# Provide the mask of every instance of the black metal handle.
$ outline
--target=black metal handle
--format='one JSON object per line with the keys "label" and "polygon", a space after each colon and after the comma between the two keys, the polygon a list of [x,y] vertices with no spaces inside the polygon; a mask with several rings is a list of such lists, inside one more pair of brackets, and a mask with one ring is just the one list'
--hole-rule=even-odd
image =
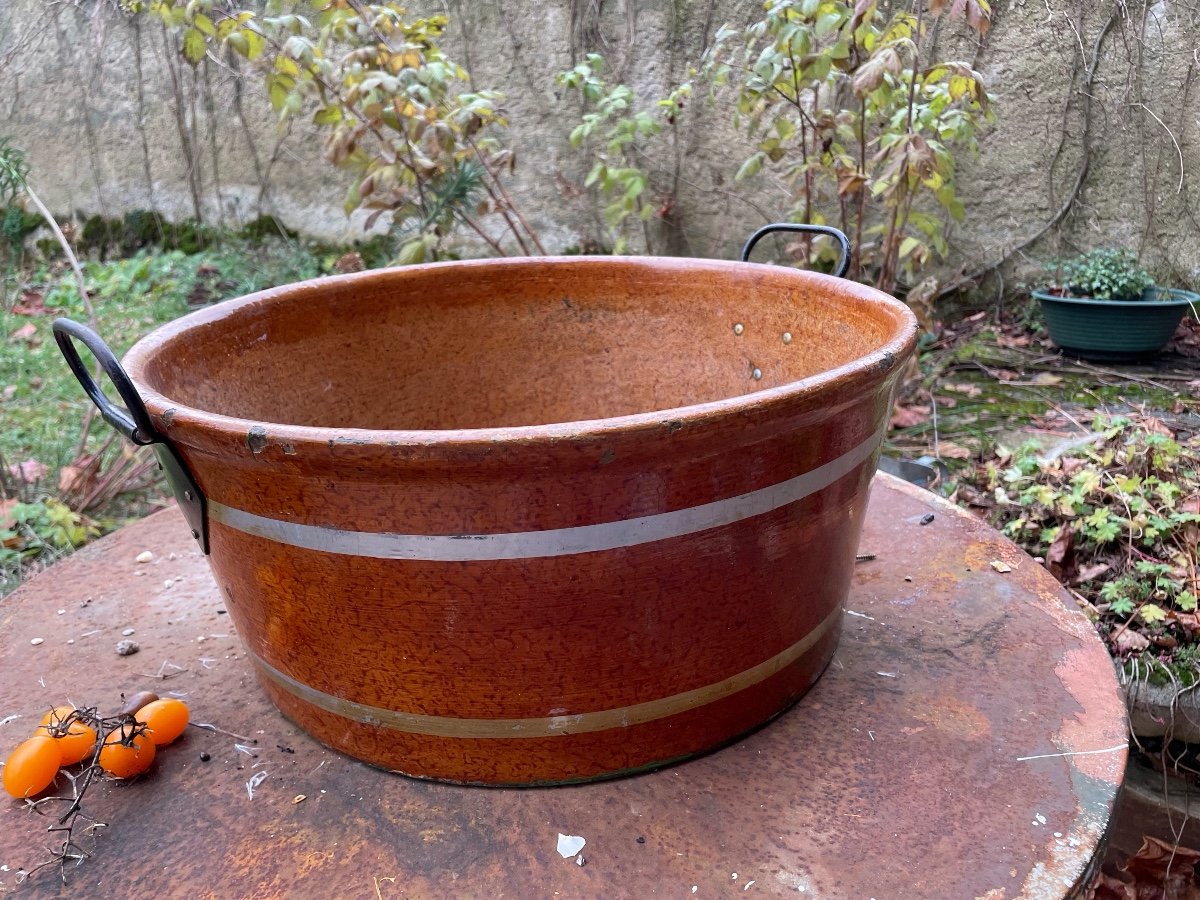
{"label": "black metal handle", "polygon": [[[65,318],[57,318],[52,325],[56,341],[74,375],[106,421],[135,444],[145,446],[161,440],[150,419],[149,413],[135,387],[111,350],[99,335],[87,326]],[[112,403],[88,370],[75,345],[74,340],[82,342],[96,359],[113,384],[126,407],[122,409]]]}
{"label": "black metal handle", "polygon": [[838,278],[844,277],[849,269],[851,250],[848,238],[842,231],[831,226],[794,223],[773,223],[761,227],[748,239],[741,252],[741,261],[748,262],[753,248],[760,239],[774,232],[792,232],[822,234],[834,238],[840,245],[841,257],[833,273]]}
{"label": "black metal handle", "polygon": [[[135,386],[111,350],[99,335],[87,326],[65,318],[57,318],[52,325],[55,339],[72,372],[106,421],[135,444],[142,446],[152,445],[160,467],[164,472],[192,534],[206,555],[209,551],[207,501],[178,450],[153,424],[148,411]],[[75,339],[83,343],[94,356],[115,387],[126,408],[122,409],[111,402],[88,370],[75,345]]]}

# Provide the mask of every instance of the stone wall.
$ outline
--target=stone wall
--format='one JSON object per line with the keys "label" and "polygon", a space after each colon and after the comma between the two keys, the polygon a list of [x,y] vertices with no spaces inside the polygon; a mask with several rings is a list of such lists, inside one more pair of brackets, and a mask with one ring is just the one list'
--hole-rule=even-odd
{"label": "stone wall", "polygon": [[[995,25],[980,45],[947,27],[938,37],[938,53],[968,59],[983,73],[994,96],[995,123],[982,135],[979,158],[962,160],[959,176],[967,213],[938,272],[946,283],[1012,255],[1007,281],[988,277],[986,291],[1004,288],[1045,258],[1108,243],[1133,247],[1158,274],[1184,286],[1200,282],[1200,231],[1191,199],[1193,172],[1200,163],[1200,119],[1196,102],[1200,11],[1190,3],[1141,0],[993,0]],[[347,179],[322,159],[320,138],[300,125],[280,134],[265,108],[260,79],[209,61],[196,72],[167,51],[161,27],[118,14],[111,0],[5,0],[0,5],[0,131],[28,152],[33,182],[55,210],[113,214],[150,207],[178,220],[200,213],[206,221],[234,223],[267,211],[306,233],[341,241],[361,234],[361,225],[341,212]],[[517,162],[511,191],[552,250],[591,246],[603,233],[596,201],[581,185],[586,166],[565,140],[580,115],[577,101],[557,95],[552,76],[589,50],[601,51],[643,98],[659,96],[683,77],[721,23],[753,19],[759,7],[749,0],[444,0],[453,26],[446,46],[471,72],[476,85],[504,90]],[[678,146],[651,165],[654,188],[674,200],[669,225],[654,222],[656,250],[679,254],[730,258],[754,226],[787,215],[788,187],[766,176],[735,184],[731,177],[748,152],[748,141],[732,129],[728,99],[702,94],[680,120]],[[1013,250],[1044,231],[1046,235],[1014,254]]]}

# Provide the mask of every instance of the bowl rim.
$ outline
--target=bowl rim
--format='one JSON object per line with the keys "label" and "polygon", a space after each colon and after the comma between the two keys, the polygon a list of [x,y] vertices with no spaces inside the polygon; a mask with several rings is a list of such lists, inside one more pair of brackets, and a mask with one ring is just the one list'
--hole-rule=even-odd
{"label": "bowl rim", "polygon": [[[758,411],[792,401],[810,399],[837,381],[864,389],[883,381],[903,364],[916,347],[919,325],[913,312],[905,303],[875,288],[822,273],[763,264],[680,257],[632,257],[560,256],[556,257],[511,257],[429,263],[315,278],[253,292],[186,314],[151,331],[129,349],[121,360],[151,414],[170,438],[188,445],[187,434],[196,429],[245,440],[257,430],[296,448],[329,448],[336,444],[355,445],[493,447],[500,442],[515,444],[591,440],[670,425],[673,430],[726,416]],[[170,342],[183,338],[189,330],[218,322],[251,306],[285,302],[298,294],[327,287],[388,278],[418,277],[435,269],[449,273],[462,268],[538,268],[550,266],[577,269],[618,267],[636,270],[641,269],[682,276],[703,271],[728,275],[761,276],[766,269],[772,276],[822,286],[886,308],[896,318],[892,336],[877,348],[841,366],[781,385],[713,401],[607,418],[541,424],[452,429],[377,429],[303,425],[243,418],[201,409],[172,399],[148,385],[144,370],[155,354]]]}

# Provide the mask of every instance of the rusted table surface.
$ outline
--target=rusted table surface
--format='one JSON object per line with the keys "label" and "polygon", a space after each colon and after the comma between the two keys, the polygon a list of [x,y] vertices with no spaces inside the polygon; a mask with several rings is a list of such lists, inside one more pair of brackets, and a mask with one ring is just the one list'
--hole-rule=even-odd
{"label": "rusted table surface", "polygon": [[[5,796],[0,806],[0,891],[102,896],[619,897],[778,894],[847,898],[1060,897],[1077,891],[1101,845],[1125,764],[1125,713],[1107,655],[1087,623],[1043,569],[999,535],[929,494],[881,474],[875,485],[861,550],[877,558],[859,563],[836,660],[799,705],[763,729],[716,753],[654,773],[592,785],[522,790],[456,787],[410,780],[346,759],[309,739],[270,707],[231,628],[205,563],[176,510],[163,511],[91,545],[0,602],[0,750],[23,740],[47,707],[67,701],[115,708],[121,692],[150,689],[186,698],[195,720],[258,739],[251,757],[228,735],[195,729],[160,753],[149,775],[132,783],[101,782],[88,793],[87,808],[107,826],[88,842],[93,858],[67,872],[67,888],[51,868],[15,889],[17,869],[46,859],[46,821]],[[555,852],[558,833],[585,837],[582,865]],[[141,653],[120,658],[113,648],[130,627]],[[257,772],[266,774],[251,796],[246,784]]]}

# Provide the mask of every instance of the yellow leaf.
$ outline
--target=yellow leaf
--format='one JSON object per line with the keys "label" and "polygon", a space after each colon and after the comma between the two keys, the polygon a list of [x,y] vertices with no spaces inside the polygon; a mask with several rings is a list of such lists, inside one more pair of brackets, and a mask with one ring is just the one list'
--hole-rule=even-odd
{"label": "yellow leaf", "polygon": [[402,56],[402,60],[403,66],[411,68],[419,68],[422,62],[422,56],[415,50],[407,50]]}
{"label": "yellow leaf", "polygon": [[215,35],[216,29],[211,19],[202,13],[198,13],[193,20],[194,27],[205,35],[210,37]]}
{"label": "yellow leaf", "polygon": [[276,79],[271,79],[268,86],[268,95],[273,108],[277,111],[282,110],[287,101],[288,95],[288,89]]}
{"label": "yellow leaf", "polygon": [[254,60],[262,53],[266,43],[265,38],[255,30],[244,28],[241,33],[245,36],[247,49],[246,54],[247,59]]}
{"label": "yellow leaf", "polygon": [[282,55],[275,58],[275,69],[284,74],[297,77],[300,73],[299,67],[294,60]]}
{"label": "yellow leaf", "polygon": [[322,125],[334,125],[341,121],[343,117],[340,107],[334,106],[327,106],[317,111],[314,115],[313,120],[315,124]]}
{"label": "yellow leaf", "polygon": [[182,44],[183,55],[191,64],[196,65],[203,59],[206,53],[206,44],[203,33],[192,27],[185,32]]}

